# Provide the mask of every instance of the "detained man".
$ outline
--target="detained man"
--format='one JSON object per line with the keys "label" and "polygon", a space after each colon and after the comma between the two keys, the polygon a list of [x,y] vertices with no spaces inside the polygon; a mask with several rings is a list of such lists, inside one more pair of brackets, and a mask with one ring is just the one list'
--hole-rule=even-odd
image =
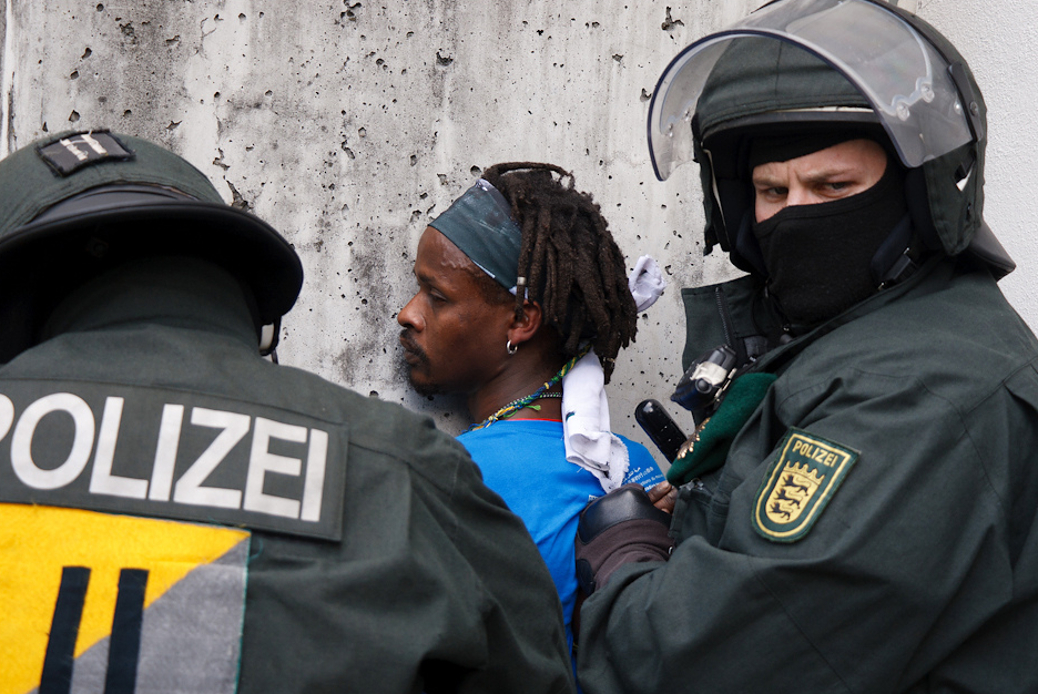
{"label": "detained man", "polygon": [[[397,316],[411,384],[421,393],[464,393],[473,425],[459,437],[483,472],[485,480],[525,522],[552,574],[562,602],[568,637],[572,640],[571,618],[577,591],[573,546],[578,515],[590,500],[628,483],[653,487],[662,481],[661,471],[643,446],[611,432],[605,389],[619,351],[635,338],[638,308],[631,287],[650,304],[663,288],[654,261],[643,259],[633,282],[628,280],[623,257],[591,195],[575,190],[572,175],[553,164],[497,164],[426,229],[420,240],[414,269],[418,291]],[[660,497],[670,488],[666,483],[653,493]]]}

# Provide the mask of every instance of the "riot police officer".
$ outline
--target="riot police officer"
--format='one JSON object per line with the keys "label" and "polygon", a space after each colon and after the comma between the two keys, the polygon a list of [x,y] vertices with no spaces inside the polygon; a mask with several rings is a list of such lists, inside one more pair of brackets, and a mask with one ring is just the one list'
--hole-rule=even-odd
{"label": "riot police officer", "polygon": [[995,282],[1014,266],[982,219],[986,107],[964,58],[931,25],[878,0],[776,0],[738,25],[693,43],[672,61],[658,83],[650,107],[650,152],[661,180],[693,157],[699,162],[707,224],[707,248],[719,246],[746,275],[727,284],[684,291],[688,327],[685,366],[721,347],[733,356],[713,400],[678,397],[692,408],[696,430],[667,473],[680,492],[669,531],[630,488],[596,503],[583,517],[576,546],[588,597],[581,614],[579,678],[587,693],[679,690],[799,692],[1026,692],[1038,689],[1038,673],[1028,656],[1038,648],[1038,434],[1038,341],[1003,298]]}
{"label": "riot police officer", "polygon": [[304,275],[294,250],[271,226],[247,212],[226,205],[206,177],[180,157],[145,140],[104,131],[57,134],[21,149],[0,162],[0,507],[3,517],[0,547],[0,644],[2,681],[20,691],[256,692],[337,691],[571,691],[573,685],[555,588],[520,520],[486,487],[463,449],[426,419],[262,358],[275,325],[296,299]]}

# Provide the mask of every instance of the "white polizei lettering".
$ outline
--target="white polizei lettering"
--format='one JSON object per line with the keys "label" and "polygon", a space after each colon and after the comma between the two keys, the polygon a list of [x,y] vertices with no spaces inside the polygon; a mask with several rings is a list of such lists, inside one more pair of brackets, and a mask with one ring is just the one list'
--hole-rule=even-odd
{"label": "white polizei lettering", "polygon": [[163,408],[148,499],[159,501],[169,501],[184,413],[184,406],[175,404],[165,404]]}
{"label": "white polizei lettering", "polygon": [[98,142],[93,138],[90,133],[80,135],[83,142],[84,142],[99,155],[104,155],[108,154],[107,150]]}
{"label": "white polizei lettering", "polygon": [[242,492],[238,490],[212,487],[203,487],[202,484],[234,447],[248,432],[250,424],[250,417],[246,415],[195,407],[192,411],[191,423],[200,426],[223,429],[214,440],[177,482],[174,488],[173,500],[179,503],[226,508],[240,508]]}
{"label": "white polizei lettering", "polygon": [[0,394],[0,440],[4,439],[9,431],[14,419],[14,407],[12,402],[7,396]]}
{"label": "white polizei lettering", "polygon": [[61,139],[59,142],[80,161],[85,161],[88,157],[88,155],[78,149],[74,143],[67,139]]}
{"label": "white polizei lettering", "polygon": [[301,520],[311,522],[316,522],[320,521],[328,445],[328,433],[321,430],[311,429],[306,472],[303,494]]}
{"label": "white polizei lettering", "polygon": [[[55,393],[39,399],[27,407],[18,420],[11,442],[11,460],[14,471],[21,481],[28,486],[38,489],[55,489],[65,486],[77,478],[88,463],[93,445],[95,419],[87,403],[72,393]],[[36,466],[31,453],[32,441],[38,424],[45,416],[55,412],[64,412],[72,416],[75,431],[72,445],[66,460],[60,465],[52,469],[44,470]]]}
{"label": "white polizei lettering", "polygon": [[[125,403],[124,397],[107,396],[98,429],[95,433],[95,415],[83,398],[65,391],[44,396],[29,405],[19,416],[11,399],[0,393],[0,441],[10,437],[10,459],[14,473],[26,486],[41,490],[55,490],[71,484],[81,476],[94,455],[88,490],[92,494],[165,502],[172,501],[196,506],[235,509],[315,523],[320,523],[330,435],[325,431],[249,415],[198,407],[192,408],[190,424],[219,430],[214,439],[181,476],[174,481],[181,438],[183,433],[185,405],[163,404],[150,480],[113,474]],[[253,429],[244,490],[203,485]],[[71,416],[74,431],[66,459],[55,467],[54,444],[44,448],[35,437],[41,422],[50,414]],[[264,492],[269,473],[302,479],[302,500]],[[271,453],[272,439],[297,445],[302,456],[293,457]],[[48,454],[43,469],[33,459],[33,441]]]}
{"label": "white polizei lettering", "polygon": [[111,396],[106,398],[99,431],[89,489],[90,493],[141,499],[146,497],[148,484],[145,480],[114,475],[111,473],[118,437],[124,398]]}
{"label": "white polizei lettering", "polygon": [[263,493],[265,474],[269,472],[298,477],[302,468],[302,460],[269,453],[270,438],[275,438],[296,443],[306,443],[307,431],[305,427],[290,425],[263,418],[258,416],[255,421],[243,506],[244,510],[252,511],[295,519],[299,517],[300,501]]}

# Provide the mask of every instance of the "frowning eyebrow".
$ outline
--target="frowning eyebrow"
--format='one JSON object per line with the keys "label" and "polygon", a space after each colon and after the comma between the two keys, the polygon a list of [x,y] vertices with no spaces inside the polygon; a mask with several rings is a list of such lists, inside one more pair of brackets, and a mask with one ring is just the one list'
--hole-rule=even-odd
{"label": "frowning eyebrow", "polygon": [[787,178],[777,175],[769,175],[765,172],[758,173],[756,170],[752,176],[752,182],[755,186],[764,187],[777,187],[783,184],[787,181]]}
{"label": "frowning eyebrow", "polygon": [[[844,179],[852,178],[862,175],[860,168],[852,166],[835,164],[824,168],[820,168],[795,176],[796,180],[807,183],[821,183],[830,182],[835,179]],[[771,171],[766,164],[757,168],[753,173],[752,182],[755,186],[774,187],[785,187],[790,180],[790,176]]]}
{"label": "frowning eyebrow", "polygon": [[413,272],[416,279],[419,283],[432,287],[434,287],[436,283],[434,277],[426,272],[421,271],[416,267]]}

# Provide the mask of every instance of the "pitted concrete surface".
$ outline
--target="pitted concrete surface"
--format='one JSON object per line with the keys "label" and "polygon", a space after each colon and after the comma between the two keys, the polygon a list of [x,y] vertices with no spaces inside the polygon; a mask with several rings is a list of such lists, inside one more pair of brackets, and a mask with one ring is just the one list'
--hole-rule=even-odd
{"label": "pitted concrete surface", "polygon": [[[212,177],[228,202],[253,211],[280,229],[299,251],[307,273],[303,294],[284,324],[281,363],[303,367],[349,387],[429,413],[448,431],[459,432],[466,420],[460,399],[424,400],[409,392],[400,366],[395,315],[414,290],[411,267],[421,230],[490,164],[510,160],[550,161],[574,171],[578,187],[593,192],[632,268],[639,255],[652,254],[664,266],[670,286],[664,297],[640,319],[637,343],[620,356],[610,391],[614,429],[648,443],[632,417],[635,405],[647,396],[666,401],[679,375],[684,332],[678,289],[731,276],[721,253],[702,258],[702,214],[697,170],[688,165],[663,184],[654,179],[645,142],[647,103],[659,74],[681,47],[740,18],[762,0],[639,2],[631,0],[413,0],[402,2],[355,0],[100,0],[5,0],[0,145],[5,153],[49,132],[105,127],[163,142]],[[1031,181],[1038,183],[1038,142],[1031,105],[1038,90],[1038,23],[1029,2],[1002,3],[995,13],[984,0],[911,0],[921,15],[956,41],[977,74],[991,110],[986,218],[1021,267],[1002,283],[1011,300],[1032,326],[1038,326],[1038,246],[1032,239],[1038,220]],[[690,419],[674,410],[680,424],[691,429]]]}

